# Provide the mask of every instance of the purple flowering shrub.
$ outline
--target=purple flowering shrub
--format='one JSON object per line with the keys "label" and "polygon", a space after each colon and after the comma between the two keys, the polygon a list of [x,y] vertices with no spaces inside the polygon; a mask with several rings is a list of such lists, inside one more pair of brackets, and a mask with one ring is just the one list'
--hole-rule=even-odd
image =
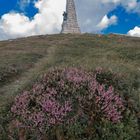
{"label": "purple flowering shrub", "polygon": [[20,123],[21,127],[27,128],[38,131],[42,133],[47,133],[51,129],[61,126],[65,127],[66,126],[76,124],[77,122],[84,123],[88,128],[92,124],[98,123],[100,124],[104,122],[104,121],[108,121],[114,124],[120,123],[123,117],[122,113],[125,110],[124,101],[118,93],[117,93],[112,85],[107,86],[103,83],[99,83],[96,76],[103,72],[101,69],[96,70],[96,72],[87,71],[82,69],[74,68],[66,68],[62,69],[58,69],[50,70],[47,74],[43,75],[37,83],[33,85],[32,89],[28,91],[25,91],[16,97],[13,106],[11,107],[11,111],[16,118]]}

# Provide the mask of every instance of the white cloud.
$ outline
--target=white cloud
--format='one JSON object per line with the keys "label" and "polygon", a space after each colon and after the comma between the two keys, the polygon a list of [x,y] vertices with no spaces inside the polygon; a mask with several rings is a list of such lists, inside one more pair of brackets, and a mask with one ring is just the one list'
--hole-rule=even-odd
{"label": "white cloud", "polygon": [[36,2],[35,3],[35,7],[38,8],[39,12],[34,16],[32,20],[31,20],[26,16],[24,14],[11,12],[2,16],[2,17],[0,20],[0,40],[11,38],[23,37],[24,36],[37,35],[44,34],[57,33],[59,32],[61,28],[62,18],[62,14],[65,8],[65,0],[59,0],[61,1],[53,0],[40,0]]}
{"label": "white cloud", "polygon": [[138,3],[140,3],[136,0],[101,0],[103,4],[104,2],[106,4],[107,3],[111,3],[117,5],[122,5],[127,11],[132,10],[136,10],[134,9],[138,7]]}
{"label": "white cloud", "polygon": [[121,2],[121,0],[101,0],[102,3],[116,3],[114,4]]}
{"label": "white cloud", "polygon": [[28,5],[28,4],[32,3],[30,2],[34,0],[19,0],[18,3],[19,6],[21,10],[24,10]]}
{"label": "white cloud", "polygon": [[137,6],[137,2],[135,1],[131,1],[133,2],[128,3],[128,7],[129,9],[133,9]]}
{"label": "white cloud", "polygon": [[97,26],[102,19],[104,15],[108,15],[108,13],[116,8],[116,7],[120,5],[125,8],[127,12],[135,12],[140,13],[140,7],[139,2],[136,1],[138,0],[85,0],[75,0],[77,8],[78,17],[80,26],[82,31],[85,32],[97,32],[100,30],[97,27]]}
{"label": "white cloud", "polygon": [[97,27],[99,30],[100,31],[107,28],[111,25],[115,25],[117,22],[117,17],[114,15],[109,18],[108,19],[107,15],[105,15],[97,26]]}
{"label": "white cloud", "polygon": [[[34,2],[36,8],[38,8],[38,13],[31,19],[30,19],[24,14],[14,12],[10,12],[2,16],[0,20],[0,40],[19,37],[34,35],[45,34],[59,33],[61,29],[62,20],[63,20],[62,14],[65,9],[65,6],[66,0],[20,0],[21,4],[20,2],[21,7],[23,7],[27,6],[30,2]],[[108,13],[114,9],[119,5],[121,5],[125,8],[127,12],[133,11],[134,12],[140,13],[140,2],[137,2],[137,0],[75,0],[79,24],[81,28],[82,32],[98,32],[98,31],[108,27],[113,24],[117,23],[117,18],[115,17],[107,18],[109,17],[104,17],[104,15],[108,15]],[[98,25],[101,28],[97,28]]]}
{"label": "white cloud", "polygon": [[30,22],[29,18],[21,14],[17,13],[9,13],[11,14],[6,14],[2,17],[1,22],[2,25],[5,25],[3,26],[1,26],[1,30],[2,28],[5,32],[6,33],[12,34],[14,35],[18,34],[16,35],[24,34],[29,32],[30,33],[33,28],[34,24],[33,26],[33,22]]}
{"label": "white cloud", "polygon": [[127,34],[131,36],[133,36],[140,37],[140,27],[136,26],[134,29],[130,30]]}

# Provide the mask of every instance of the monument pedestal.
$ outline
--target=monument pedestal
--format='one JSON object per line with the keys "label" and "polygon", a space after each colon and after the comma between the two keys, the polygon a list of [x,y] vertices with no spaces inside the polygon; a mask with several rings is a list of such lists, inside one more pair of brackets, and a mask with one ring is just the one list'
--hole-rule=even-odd
{"label": "monument pedestal", "polygon": [[80,29],[78,25],[76,13],[75,7],[74,0],[67,0],[66,8],[66,12],[64,12],[63,17],[64,17],[63,20],[62,28],[61,33],[72,33],[79,34],[81,33]]}

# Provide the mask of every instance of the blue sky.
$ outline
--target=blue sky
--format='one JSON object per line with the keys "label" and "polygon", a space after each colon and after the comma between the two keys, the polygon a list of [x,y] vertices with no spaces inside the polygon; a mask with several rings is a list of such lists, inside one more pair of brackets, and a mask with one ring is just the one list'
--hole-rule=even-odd
{"label": "blue sky", "polygon": [[139,26],[140,24],[140,14],[138,13],[130,12],[126,12],[126,11],[122,6],[118,6],[117,8],[112,11],[108,13],[108,16],[115,15],[118,17],[118,22],[115,26],[111,26],[102,32],[107,33],[112,32],[124,34],[128,34],[127,33],[131,28],[132,30],[135,26]]}
{"label": "blue sky", "polygon": [[[28,36],[32,35],[49,34],[59,33],[61,29],[62,19],[62,14],[65,9],[66,4],[66,0],[10,0],[0,0],[0,40]],[[134,36],[140,36],[140,0],[83,0],[75,0],[76,7],[79,25],[80,25],[82,32],[97,33],[104,33],[102,34],[115,33],[126,34]]]}
{"label": "blue sky", "polygon": [[32,2],[29,3],[29,5],[25,5],[25,7],[23,10],[20,6],[20,0],[0,0],[0,17],[6,13],[9,13],[10,11],[14,11],[18,12],[23,13],[26,15],[31,18],[32,17],[38,12],[38,9],[34,7],[34,3]]}

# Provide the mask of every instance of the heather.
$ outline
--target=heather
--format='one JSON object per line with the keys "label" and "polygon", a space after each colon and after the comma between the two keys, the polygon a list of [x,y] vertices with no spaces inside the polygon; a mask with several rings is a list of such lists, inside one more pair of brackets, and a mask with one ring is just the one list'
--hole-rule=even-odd
{"label": "heather", "polygon": [[[109,132],[116,131],[116,136],[120,130],[116,128],[115,129],[112,127],[117,127],[121,126],[126,131],[125,125],[126,117],[129,121],[130,117],[134,117],[131,111],[127,106],[127,101],[123,95],[119,93],[119,90],[113,86],[113,82],[108,79],[101,76],[107,73],[101,69],[103,68],[97,68],[96,71],[89,71],[79,68],[75,68],[71,67],[71,68],[52,69],[47,73],[41,76],[41,78],[33,85],[31,89],[27,91],[23,91],[22,93],[15,97],[15,100],[11,108],[12,117],[16,119],[11,120],[18,124],[14,127],[17,129],[21,129],[25,131],[24,136],[28,131],[29,133],[28,135],[36,134],[36,139],[40,139],[44,137],[50,139],[67,139],[94,139],[109,138]],[[113,130],[106,130],[106,125],[110,124]],[[112,73],[112,77],[114,77],[114,83],[116,78]],[[136,136],[129,136],[133,138]],[[134,133],[137,134],[137,131]],[[134,127],[138,127],[137,125]],[[73,132],[73,134],[69,133]],[[14,136],[14,134],[10,134]]]}
{"label": "heather", "polygon": [[[13,127],[20,124],[18,121],[13,119],[13,114],[11,117],[11,107],[13,106],[16,95],[20,95],[26,91],[31,92],[31,90],[36,83],[40,82],[40,75],[44,75],[44,73],[48,73],[49,70],[55,67],[63,68],[68,67],[74,67],[84,69],[87,71],[94,71],[98,67],[103,67],[103,73],[96,74],[96,78],[99,85],[104,85],[103,90],[107,91],[109,88],[115,91],[115,95],[119,95],[124,102],[125,108],[122,114],[122,117],[118,123],[113,123],[107,116],[103,116],[102,123],[95,123],[87,127],[85,119],[82,120],[66,126],[59,125],[59,133],[65,134],[65,139],[85,139],[89,137],[89,139],[112,139],[116,140],[121,139],[139,139],[139,135],[140,101],[140,46],[140,40],[139,38],[116,35],[99,35],[89,34],[75,35],[67,34],[69,35],[57,34],[55,35],[38,36],[5,41],[1,41],[0,44],[0,140],[13,139],[13,138],[9,137],[14,135],[14,139],[17,139],[18,139],[19,129]],[[54,127],[50,131],[46,131],[50,139],[56,139],[56,131]],[[29,128],[27,132],[27,139],[36,139],[35,133]],[[85,114],[95,106],[90,106],[90,102],[86,102],[82,108],[86,108],[83,113]],[[64,106],[66,102],[60,102],[57,99],[57,106]],[[70,111],[67,115],[73,117]],[[63,120],[67,120],[66,115]],[[96,112],[91,112],[90,115],[91,115]],[[34,126],[34,130],[38,131]],[[87,103],[89,107],[86,107]],[[40,117],[40,114],[36,115]]]}

